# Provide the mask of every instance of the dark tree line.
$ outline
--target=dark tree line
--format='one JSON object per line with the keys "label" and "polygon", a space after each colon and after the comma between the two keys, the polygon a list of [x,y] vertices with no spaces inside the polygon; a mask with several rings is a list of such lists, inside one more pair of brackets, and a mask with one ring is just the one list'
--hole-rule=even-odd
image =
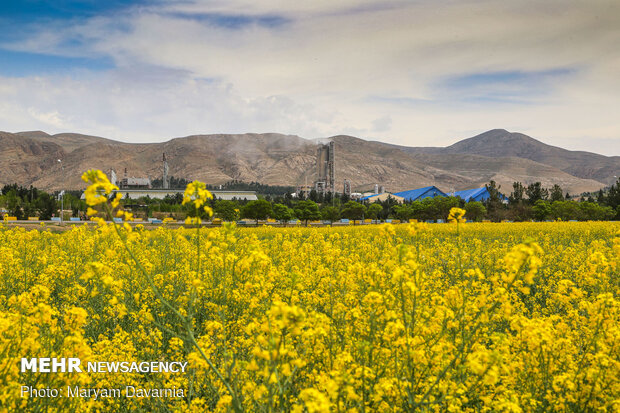
{"label": "dark tree line", "polygon": [[500,188],[492,181],[486,186],[491,196],[485,203],[487,210],[487,218],[496,221],[504,219],[518,221],[535,220],[539,221],[550,220],[577,220],[581,221],[590,220],[608,220],[620,218],[619,181],[608,189],[599,191],[597,201],[590,197],[586,200],[583,196],[579,201],[573,199],[568,192],[564,192],[560,186],[556,184],[549,188],[544,188],[540,182],[535,182],[526,186],[519,182],[513,182],[511,194],[505,199],[501,199]]}
{"label": "dark tree line", "polygon": [[19,220],[23,220],[28,218],[37,216],[41,219],[50,219],[57,211],[57,206],[56,199],[48,193],[39,190],[31,186],[29,188],[20,186],[15,184],[10,185],[6,185],[2,188],[0,200],[0,207],[6,210],[9,216],[14,216]]}
{"label": "dark tree line", "polygon": [[[251,190],[259,192],[261,199],[254,201],[235,199],[229,200],[213,199],[208,202],[215,212],[215,217],[227,221],[245,219],[258,221],[270,218],[281,222],[298,219],[306,223],[315,220],[336,221],[343,218],[353,220],[370,219],[375,220],[398,219],[405,221],[412,219],[425,220],[445,220],[453,207],[465,208],[467,220],[478,221],[486,219],[494,221],[509,220],[513,221],[546,220],[607,220],[620,218],[620,180],[608,188],[592,194],[583,194],[579,200],[575,200],[558,185],[545,189],[539,181],[525,186],[519,182],[514,182],[510,193],[507,197],[502,194],[502,188],[493,181],[486,185],[489,195],[488,199],[481,202],[469,202],[453,197],[437,197],[399,204],[393,197],[372,203],[353,201],[343,194],[319,194],[313,190],[297,199],[292,192],[292,187],[262,185],[254,182],[247,184],[235,180],[221,187],[231,190]],[[59,214],[60,203],[57,199],[57,194],[50,194],[32,187],[24,187],[15,184],[3,186],[0,198],[0,208],[7,214],[24,220],[31,216],[47,219]],[[165,215],[183,218],[188,212],[188,205],[182,205],[183,193],[179,193],[160,199],[145,197],[136,200],[124,199],[123,204],[134,211],[137,216],[147,217]],[[67,191],[64,196],[64,209],[72,211],[73,216],[84,216],[86,205],[80,198],[81,191]]]}

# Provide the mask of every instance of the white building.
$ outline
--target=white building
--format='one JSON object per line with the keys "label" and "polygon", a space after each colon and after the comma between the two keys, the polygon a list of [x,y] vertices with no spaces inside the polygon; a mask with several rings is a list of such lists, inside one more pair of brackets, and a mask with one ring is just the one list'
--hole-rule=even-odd
{"label": "white building", "polygon": [[[113,193],[119,192],[123,194],[123,198],[136,199],[147,196],[154,199],[162,199],[169,195],[173,197],[180,193],[182,195],[185,191],[182,189],[119,189]],[[215,199],[230,200],[234,199],[241,200],[246,200],[250,201],[259,199],[258,198],[255,191],[234,191],[214,190],[210,190]],[[81,199],[85,199],[84,193],[82,194]]]}

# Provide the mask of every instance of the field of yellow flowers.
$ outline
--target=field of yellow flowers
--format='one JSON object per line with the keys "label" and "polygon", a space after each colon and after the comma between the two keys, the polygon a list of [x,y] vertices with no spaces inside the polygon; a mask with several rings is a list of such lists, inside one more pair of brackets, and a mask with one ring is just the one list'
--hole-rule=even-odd
{"label": "field of yellow flowers", "polygon": [[[502,411],[549,412],[620,411],[620,311],[619,288],[620,223],[410,224],[338,228],[237,228],[228,224],[220,228],[136,229],[102,223],[97,227],[78,226],[61,234],[0,226],[0,410],[6,411],[176,411],[293,412],[396,411]],[[76,357],[85,365],[90,361],[188,361],[186,373],[60,373],[20,372],[20,359],[35,357]],[[140,397],[71,396],[67,389],[125,389],[127,385],[142,389],[182,389],[182,397]],[[36,397],[22,388],[60,389],[60,397]]]}

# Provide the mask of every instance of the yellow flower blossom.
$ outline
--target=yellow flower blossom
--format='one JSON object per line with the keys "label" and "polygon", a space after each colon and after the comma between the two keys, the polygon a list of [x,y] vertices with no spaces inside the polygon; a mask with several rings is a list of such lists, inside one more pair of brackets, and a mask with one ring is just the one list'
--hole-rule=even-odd
{"label": "yellow flower blossom", "polygon": [[[0,229],[0,387],[0,406],[7,411],[218,411],[401,411],[466,412],[615,411],[620,390],[620,307],[618,277],[620,253],[620,222],[476,224],[459,225],[458,237],[450,225],[399,224],[309,228],[238,228],[234,226],[192,229],[169,226],[126,233],[122,227],[83,225],[58,233],[14,227]],[[189,362],[187,373],[21,373],[22,357],[78,357],[83,362]],[[21,397],[21,386],[44,388],[124,388],[128,385],[138,388],[183,388],[184,397],[142,398],[116,397],[92,399]],[[90,208],[114,214],[121,208],[109,199]],[[207,198],[197,207],[187,208],[204,216]],[[190,191],[190,202],[196,199],[196,188]],[[98,183],[103,179],[96,173],[90,179]]]}
{"label": "yellow flower blossom", "polygon": [[466,213],[467,212],[463,209],[455,207],[454,207],[450,209],[450,210],[448,218],[448,222],[453,223],[465,223],[466,221],[464,217]]}
{"label": "yellow flower blossom", "polygon": [[101,170],[92,170],[92,169],[82,174],[82,180],[89,184],[84,193],[87,205],[91,206],[91,207],[99,204],[106,203],[108,200],[107,196],[114,190],[118,190],[117,185],[112,185],[106,175]]}

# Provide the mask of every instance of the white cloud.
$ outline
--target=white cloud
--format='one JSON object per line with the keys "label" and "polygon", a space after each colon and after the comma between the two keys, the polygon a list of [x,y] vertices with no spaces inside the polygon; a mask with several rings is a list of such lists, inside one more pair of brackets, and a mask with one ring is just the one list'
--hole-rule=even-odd
{"label": "white cloud", "polygon": [[[137,9],[122,16],[98,17],[71,28],[44,30],[11,47],[22,50],[47,51],[62,55],[112,56],[119,68],[110,71],[78,76],[4,79],[0,94],[5,110],[0,116],[3,129],[33,129],[29,122],[49,128],[75,127],[76,131],[132,140],[159,140],[191,133],[271,131],[314,137],[348,133],[410,145],[444,145],[492,128],[515,129],[560,146],[570,141],[572,147],[596,151],[586,136],[608,142],[601,151],[620,155],[620,81],[617,76],[620,65],[619,2],[609,0],[499,2],[487,0],[456,1],[378,2],[357,0],[304,2],[211,0],[177,2]],[[447,88],[448,81],[468,74],[501,73],[530,73],[534,76],[481,85],[478,90]],[[522,102],[471,101],[468,97],[482,91]],[[562,69],[567,73],[533,84],[536,74]],[[270,20],[251,22],[266,16],[281,19],[269,26]],[[80,47],[69,47],[71,38],[80,38]],[[233,19],[245,16],[231,28],[226,19]]]}
{"label": "white cloud", "polygon": [[58,111],[54,110],[50,112],[41,113],[36,109],[31,107],[27,109],[28,115],[39,124],[42,124],[48,127],[46,128],[62,129],[66,129],[71,128],[71,124],[67,120],[62,117]]}
{"label": "white cloud", "polygon": [[193,78],[186,73],[169,71],[141,80],[138,73],[118,72],[75,79],[71,77],[29,78],[0,78],[4,85],[0,123],[2,129],[11,131],[41,129],[51,133],[56,133],[73,131],[133,142],[159,141],[190,134],[209,133],[277,132],[296,133],[305,136],[319,136],[321,125],[329,124],[336,114],[308,105],[301,105],[285,97],[244,98],[229,84]]}

